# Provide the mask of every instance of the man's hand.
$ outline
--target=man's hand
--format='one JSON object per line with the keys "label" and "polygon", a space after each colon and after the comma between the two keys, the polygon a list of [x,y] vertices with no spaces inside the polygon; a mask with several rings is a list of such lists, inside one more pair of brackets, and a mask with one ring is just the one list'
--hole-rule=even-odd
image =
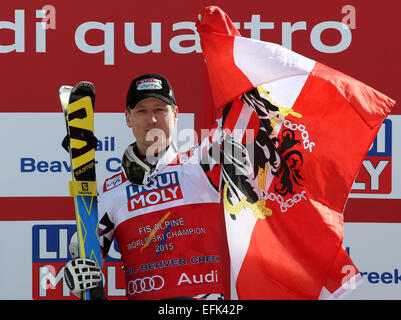
{"label": "man's hand", "polygon": [[64,278],[67,285],[73,294],[80,297],[83,290],[95,288],[102,279],[101,270],[97,267],[95,262],[89,259],[77,258],[79,259],[72,260],[68,262],[64,269]]}
{"label": "man's hand", "polygon": [[70,261],[66,265],[64,269],[64,278],[68,287],[75,296],[81,297],[82,292],[87,289],[92,289],[97,287],[98,283],[102,280],[101,269],[97,267],[96,263],[90,259],[76,258],[78,255],[78,249],[76,244],[71,244],[69,249],[72,257],[75,259]]}

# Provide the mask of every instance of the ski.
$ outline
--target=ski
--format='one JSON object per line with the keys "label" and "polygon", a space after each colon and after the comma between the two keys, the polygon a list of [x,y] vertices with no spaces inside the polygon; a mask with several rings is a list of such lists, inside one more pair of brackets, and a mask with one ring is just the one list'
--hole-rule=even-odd
{"label": "ski", "polygon": [[[73,87],[69,86],[60,86],[59,95],[66,123],[67,134],[61,145],[69,152],[71,164],[72,179],[69,183],[70,194],[74,199],[78,243],[79,253],[81,258],[87,258],[96,262],[99,268],[102,268],[102,262],[99,238],[97,202],[97,190],[95,166],[95,151],[97,144],[97,140],[94,135],[94,113],[95,89],[92,83],[83,81]],[[85,290],[83,294],[83,300],[90,300],[90,290]]]}

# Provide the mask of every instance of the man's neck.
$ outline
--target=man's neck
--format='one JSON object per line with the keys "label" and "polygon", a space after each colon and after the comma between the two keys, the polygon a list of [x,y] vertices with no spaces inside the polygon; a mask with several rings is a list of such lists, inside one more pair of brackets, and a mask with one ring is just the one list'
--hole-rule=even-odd
{"label": "man's neck", "polygon": [[157,162],[158,161],[151,161],[151,159],[158,159],[163,156],[168,149],[170,145],[170,144],[165,148],[160,150],[158,149],[154,150],[158,152],[152,154],[148,154],[148,152],[149,148],[142,148],[136,144],[134,148],[134,151],[139,158],[149,164],[153,166],[155,166]]}

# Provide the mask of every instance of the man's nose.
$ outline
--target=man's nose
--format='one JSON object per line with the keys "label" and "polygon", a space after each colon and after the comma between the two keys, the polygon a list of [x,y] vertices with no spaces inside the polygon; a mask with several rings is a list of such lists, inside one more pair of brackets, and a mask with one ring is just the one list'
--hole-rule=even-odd
{"label": "man's nose", "polygon": [[155,113],[153,112],[148,112],[147,117],[146,119],[147,123],[151,124],[156,123],[157,120],[156,119]]}

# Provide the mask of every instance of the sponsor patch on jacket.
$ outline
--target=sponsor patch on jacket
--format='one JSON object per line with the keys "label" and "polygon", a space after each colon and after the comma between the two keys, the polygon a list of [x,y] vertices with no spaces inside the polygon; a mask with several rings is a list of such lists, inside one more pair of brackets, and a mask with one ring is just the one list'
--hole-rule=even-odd
{"label": "sponsor patch on jacket", "polygon": [[116,187],[120,185],[127,180],[122,172],[110,178],[105,180],[103,188],[103,192],[105,192],[115,188]]}
{"label": "sponsor patch on jacket", "polygon": [[151,206],[172,201],[178,200],[183,198],[181,187],[179,183],[177,172],[169,172],[160,174],[153,179],[147,186],[139,186],[132,184],[126,187],[128,206],[128,210],[132,211]]}

